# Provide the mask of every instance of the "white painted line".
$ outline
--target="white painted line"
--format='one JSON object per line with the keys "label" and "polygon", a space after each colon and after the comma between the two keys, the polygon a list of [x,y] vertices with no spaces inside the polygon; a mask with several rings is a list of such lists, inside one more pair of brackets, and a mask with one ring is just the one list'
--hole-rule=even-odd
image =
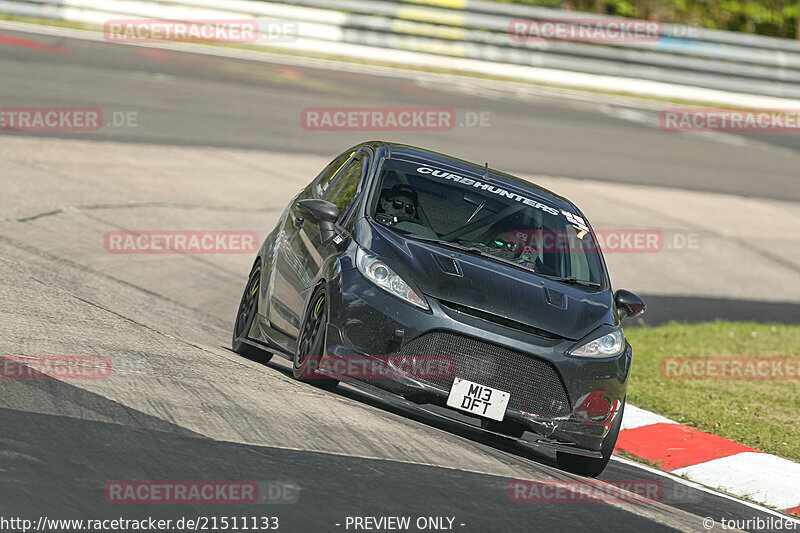
{"label": "white painted line", "polygon": [[[624,457],[614,454],[610,460],[641,469],[655,475],[669,479],[674,482],[687,486],[702,492],[726,499],[785,520],[793,521],[800,526],[800,520],[750,501],[740,499],[734,496],[720,492],[698,482],[680,477],[673,472],[663,471]],[[781,509],[792,508],[790,507],[785,507]]]}
{"label": "white painted line", "polygon": [[764,502],[768,505],[783,509],[800,506],[800,464],[770,454],[750,452],[744,452],[731,456],[712,460],[707,462],[678,469],[672,472],[678,475],[686,475],[692,479],[710,486],[718,487],[728,492]]}
{"label": "white painted line", "polygon": [[637,407],[629,404],[626,404],[621,429],[624,430],[660,423],[665,423],[676,424],[678,423],[667,418]]}

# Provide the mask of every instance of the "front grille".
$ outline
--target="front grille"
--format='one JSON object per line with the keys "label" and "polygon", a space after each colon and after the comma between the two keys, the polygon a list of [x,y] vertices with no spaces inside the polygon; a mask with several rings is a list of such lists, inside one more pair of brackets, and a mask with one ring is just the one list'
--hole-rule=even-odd
{"label": "front grille", "polygon": [[418,380],[449,392],[455,376],[511,393],[509,408],[536,414],[545,417],[565,416],[571,412],[569,401],[557,371],[551,363],[533,356],[524,354],[474,338],[443,331],[435,331],[424,334],[401,347],[396,355],[418,356],[454,360],[456,367],[454,375],[445,379],[428,379],[418,376]]}

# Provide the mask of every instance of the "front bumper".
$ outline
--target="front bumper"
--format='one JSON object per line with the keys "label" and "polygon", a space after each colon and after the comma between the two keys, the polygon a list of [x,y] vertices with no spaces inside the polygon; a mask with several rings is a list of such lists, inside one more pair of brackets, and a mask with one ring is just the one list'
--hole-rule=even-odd
{"label": "front bumper", "polygon": [[[618,357],[598,360],[577,358],[565,354],[576,342],[568,339],[547,338],[504,326],[454,309],[426,295],[431,311],[424,311],[404,302],[373,285],[355,269],[341,271],[329,284],[330,321],[326,337],[326,352],[318,373],[343,380],[357,379],[417,402],[445,406],[453,377],[456,376],[511,392],[511,400],[504,419],[519,423],[540,437],[562,445],[566,451],[592,456],[597,455],[624,399],[631,358],[630,346]],[[385,360],[387,355],[396,358],[445,357],[455,362],[455,376],[423,376],[398,373],[386,378],[358,376],[335,372],[337,362],[353,358]]]}

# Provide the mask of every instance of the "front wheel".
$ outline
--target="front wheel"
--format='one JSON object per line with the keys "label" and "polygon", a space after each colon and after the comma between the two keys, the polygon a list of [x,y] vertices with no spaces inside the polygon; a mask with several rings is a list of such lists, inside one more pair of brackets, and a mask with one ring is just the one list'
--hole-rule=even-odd
{"label": "front wheel", "polygon": [[247,336],[253,324],[257,310],[257,306],[258,294],[260,289],[261,269],[260,263],[254,266],[250,274],[249,279],[239,305],[232,338],[232,348],[236,353],[265,362],[269,361],[272,357],[271,353],[256,347],[246,342]]}
{"label": "front wheel", "polygon": [[338,380],[327,378],[319,375],[315,372],[319,367],[324,352],[325,336],[328,320],[328,309],[325,289],[323,285],[315,291],[306,310],[303,322],[300,329],[293,365],[293,375],[297,379],[325,389],[333,389],[339,384]]}
{"label": "front wheel", "polygon": [[596,477],[602,473],[609,461],[613,452],[620,431],[625,405],[625,399],[623,399],[620,408],[609,432],[606,436],[601,447],[602,458],[596,458],[580,456],[557,451],[557,461],[559,468],[566,471],[589,477]]}

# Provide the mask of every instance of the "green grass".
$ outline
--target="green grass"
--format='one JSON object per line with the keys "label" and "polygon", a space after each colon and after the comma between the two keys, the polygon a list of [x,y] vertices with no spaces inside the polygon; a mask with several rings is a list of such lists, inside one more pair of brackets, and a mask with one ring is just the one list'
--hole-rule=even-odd
{"label": "green grass", "polygon": [[631,404],[657,413],[682,423],[794,461],[800,461],[800,379],[774,380],[710,379],[665,379],[661,373],[661,359],[669,357],[710,357],[717,356],[772,357],[800,357],[800,326],[794,326],[716,321],[702,324],[670,324],[658,327],[628,328],[626,335],[634,350],[633,366],[628,391],[628,399]]}

